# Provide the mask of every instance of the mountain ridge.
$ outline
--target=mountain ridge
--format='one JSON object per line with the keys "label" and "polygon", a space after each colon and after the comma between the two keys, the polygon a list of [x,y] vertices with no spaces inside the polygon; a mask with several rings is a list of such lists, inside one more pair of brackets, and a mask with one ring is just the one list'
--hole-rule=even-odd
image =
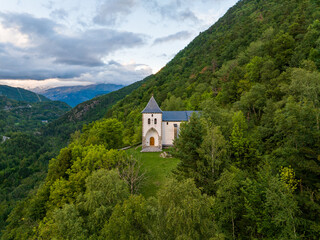
{"label": "mountain ridge", "polygon": [[65,86],[52,88],[41,91],[37,91],[52,100],[57,100],[65,102],[69,105],[73,107],[81,103],[89,100],[100,95],[106,94],[124,87],[124,85],[110,84],[90,84],[92,85],[80,86]]}
{"label": "mountain ridge", "polygon": [[40,94],[21,88],[17,87],[13,87],[5,85],[0,85],[0,96],[2,95],[7,97],[7,98],[19,101],[30,102],[34,102],[51,101],[51,100]]}

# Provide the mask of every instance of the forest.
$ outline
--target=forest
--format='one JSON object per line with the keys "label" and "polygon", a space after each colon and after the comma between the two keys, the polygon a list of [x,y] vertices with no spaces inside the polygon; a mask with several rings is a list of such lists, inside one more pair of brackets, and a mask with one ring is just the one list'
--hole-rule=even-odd
{"label": "forest", "polygon": [[[30,144],[39,151],[25,152],[28,156],[39,154],[32,159],[22,158],[35,164],[45,176],[45,180],[36,186],[26,182],[25,187],[32,186],[32,190],[11,208],[3,208],[8,201],[1,201],[1,210],[5,209],[1,239],[212,239],[320,239],[320,71],[320,2],[315,0],[242,0],[229,10],[219,21],[197,37],[158,73],[144,80],[142,84],[109,108],[103,117],[85,125],[70,135],[69,142],[57,155],[41,152],[35,140],[30,139]],[[145,181],[139,171],[139,158],[118,148],[141,143],[141,113],[152,93],[163,110],[200,110],[201,114],[192,116],[189,122],[182,124],[179,136],[170,152],[179,162],[166,181],[153,196],[145,196],[139,192],[140,180]],[[42,154],[52,157],[47,170],[41,158]],[[6,148],[1,147],[0,154],[7,155]],[[23,164],[17,158],[15,164]]]}

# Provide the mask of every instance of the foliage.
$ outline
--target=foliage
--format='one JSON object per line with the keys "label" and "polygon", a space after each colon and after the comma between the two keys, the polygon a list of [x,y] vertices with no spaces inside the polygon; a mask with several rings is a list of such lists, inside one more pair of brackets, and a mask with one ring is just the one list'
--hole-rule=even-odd
{"label": "foliage", "polygon": [[197,189],[194,183],[191,179],[180,181],[174,180],[169,181],[165,187],[158,192],[158,215],[155,221],[156,225],[154,230],[155,234],[155,239],[208,239],[215,236],[215,226],[211,209],[214,200],[205,195],[201,195],[201,191]]}
{"label": "foliage", "polygon": [[58,118],[69,110],[71,108],[66,104],[62,102],[54,101],[49,101],[37,102],[33,103],[21,101],[17,101],[0,95],[0,135],[10,136],[10,133],[17,132],[24,132],[33,133],[38,132],[40,135],[40,129],[50,122]]}
{"label": "foliage", "polygon": [[162,103],[161,108],[162,110],[167,111],[178,111],[183,110],[185,109],[185,105],[179,96],[177,99],[175,96],[171,96],[171,97],[167,99]]}
{"label": "foliage", "polygon": [[178,170],[180,174],[187,178],[191,178],[195,176],[195,171],[197,162],[200,158],[200,154],[199,154],[198,150],[203,140],[203,128],[201,123],[200,118],[197,114],[193,114],[190,119],[189,124],[183,123],[180,125],[180,129],[179,138],[175,139],[174,144],[174,156],[182,160],[178,165]]}
{"label": "foliage", "polygon": [[94,122],[91,126],[84,126],[83,130],[83,134],[81,135],[80,142],[84,142],[82,143],[87,146],[92,145],[103,145],[108,149],[116,149],[122,147],[123,143],[123,127],[121,123],[115,119],[105,119],[103,120]]}
{"label": "foliage", "polygon": [[133,239],[151,239],[150,228],[151,222],[149,221],[152,216],[152,212],[147,207],[148,203],[143,196],[139,196],[131,195],[128,199],[124,201],[122,205],[117,204],[114,209],[112,215],[109,220],[105,225],[102,231],[102,236],[106,239],[122,240]]}
{"label": "foliage", "polygon": [[296,190],[299,183],[299,180],[295,179],[295,174],[292,168],[290,166],[288,167],[281,167],[280,172],[281,179],[291,191],[292,191]]}

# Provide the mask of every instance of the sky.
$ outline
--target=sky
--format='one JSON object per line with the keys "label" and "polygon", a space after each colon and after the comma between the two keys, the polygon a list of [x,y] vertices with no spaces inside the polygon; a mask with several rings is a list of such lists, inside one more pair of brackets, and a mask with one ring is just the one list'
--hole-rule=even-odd
{"label": "sky", "polygon": [[127,85],[142,79],[151,74],[157,73],[164,66],[181,50],[197,36],[217,21],[238,0],[0,0],[0,84],[36,90],[60,86],[85,85],[97,83],[110,83]]}

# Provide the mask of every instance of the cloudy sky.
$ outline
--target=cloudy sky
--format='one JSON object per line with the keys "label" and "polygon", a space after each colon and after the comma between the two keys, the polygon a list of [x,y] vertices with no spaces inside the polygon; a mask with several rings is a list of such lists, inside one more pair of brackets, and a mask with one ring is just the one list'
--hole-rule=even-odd
{"label": "cloudy sky", "polygon": [[238,0],[0,0],[0,84],[4,84],[32,89],[38,87],[52,87],[66,85],[82,85],[94,83],[113,83],[130,84],[158,71],[195,37],[219,19]]}

